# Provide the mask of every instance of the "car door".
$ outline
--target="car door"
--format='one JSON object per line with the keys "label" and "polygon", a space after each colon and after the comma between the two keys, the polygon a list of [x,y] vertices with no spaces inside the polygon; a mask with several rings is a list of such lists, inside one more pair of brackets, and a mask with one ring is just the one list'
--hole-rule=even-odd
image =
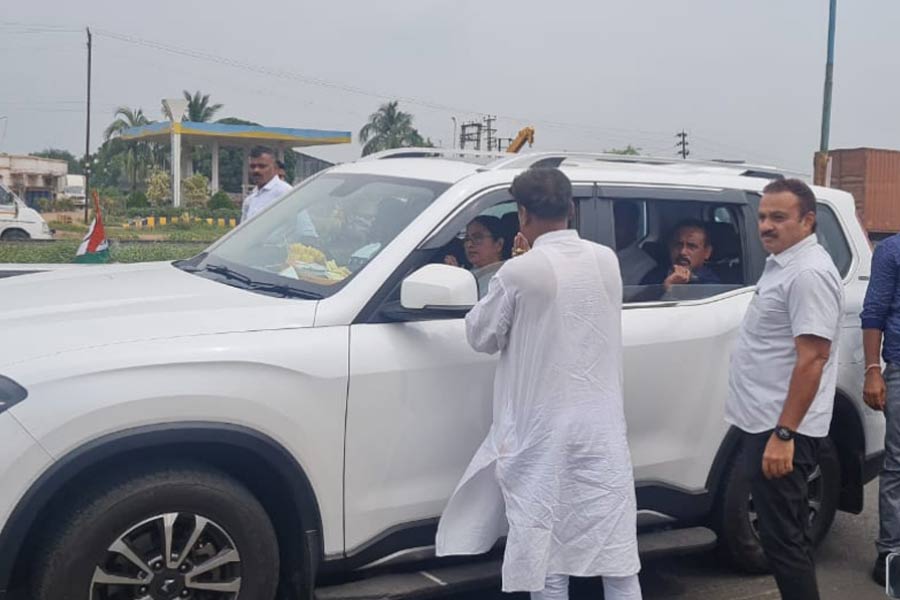
{"label": "car door", "polygon": [[625,410],[640,507],[674,515],[673,490],[677,495],[703,493],[716,453],[727,429],[723,417],[727,388],[730,350],[749,301],[758,271],[747,246],[747,226],[755,228],[755,221],[749,222],[744,193],[726,190],[600,185],[600,242],[613,245],[615,202],[637,203],[643,216],[641,244],[658,264],[668,260],[666,240],[670,230],[682,219],[704,219],[712,207],[721,207],[740,222],[734,232],[741,273],[741,281],[711,285],[696,284],[673,287],[674,292],[663,294],[663,286],[631,285],[624,286],[623,319]]}
{"label": "car door", "polygon": [[[383,311],[376,310],[350,328],[350,377],[347,420],[345,484],[345,526],[347,555],[377,557],[404,548],[433,545],[436,522],[465,469],[489,430],[492,417],[492,388],[496,357],[474,352],[466,341],[464,318],[457,318],[390,322]],[[426,253],[446,244],[477,214],[511,199],[505,188],[472,198],[468,205],[427,247],[416,252]],[[433,258],[424,256],[419,263],[409,261],[400,269],[406,274]],[[397,277],[385,303],[398,299],[401,276]],[[577,196],[590,200],[592,187],[575,186]]]}

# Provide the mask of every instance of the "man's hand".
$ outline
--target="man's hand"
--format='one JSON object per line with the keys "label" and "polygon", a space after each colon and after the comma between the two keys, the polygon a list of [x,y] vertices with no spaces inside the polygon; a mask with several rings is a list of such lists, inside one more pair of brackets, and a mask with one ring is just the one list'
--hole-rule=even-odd
{"label": "man's hand", "polygon": [[447,254],[444,258],[444,264],[450,265],[451,266],[459,267],[459,264],[455,256]]}
{"label": "man's hand", "polygon": [[794,441],[784,441],[780,439],[773,433],[770,437],[764,451],[762,463],[762,468],[764,476],[768,479],[776,479],[785,476],[793,471]]}
{"label": "man's hand", "polygon": [[517,256],[522,254],[530,250],[531,248],[530,244],[525,236],[520,232],[515,236],[512,252],[512,256]]}
{"label": "man's hand", "polygon": [[882,372],[878,369],[873,368],[867,371],[865,378],[864,391],[863,389],[865,403],[874,410],[879,411],[883,411],[885,407],[886,397],[886,386]]}
{"label": "man's hand", "polygon": [[667,288],[673,285],[680,284],[686,284],[690,282],[692,273],[690,268],[682,265],[675,265],[673,268],[673,272],[664,280],[663,285]]}

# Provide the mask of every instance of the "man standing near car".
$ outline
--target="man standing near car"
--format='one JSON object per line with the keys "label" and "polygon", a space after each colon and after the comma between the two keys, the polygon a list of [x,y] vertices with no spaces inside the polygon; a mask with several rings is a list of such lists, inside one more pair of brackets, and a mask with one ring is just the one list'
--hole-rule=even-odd
{"label": "man standing near car", "polygon": [[[883,466],[879,480],[879,533],[876,542],[877,556],[871,577],[881,586],[885,585],[885,560],[888,553],[900,550],[900,235],[895,235],[881,242],[874,250],[871,268],[871,275],[861,316],[865,362],[864,400],[871,409],[884,412],[886,423]],[[882,356],[887,365],[883,373],[881,362]]]}
{"label": "man standing near car", "polygon": [[487,437],[468,468],[442,516],[436,542],[438,555],[484,553],[508,530],[503,567],[503,591],[530,591],[534,600],[566,600],[570,576],[602,576],[606,600],[637,600],[641,598],[636,532],[636,501],[623,406],[621,315],[622,285],[616,254],[610,249],[581,239],[567,224],[573,209],[571,183],[558,169],[536,168],[525,171],[514,180],[510,191],[518,206],[520,229],[514,254],[491,279],[487,294],[470,312],[465,320],[469,343],[477,352],[500,353],[494,384],[494,419]]}
{"label": "man standing near car", "polygon": [[291,186],[277,176],[276,158],[275,153],[272,149],[264,146],[256,146],[250,151],[249,168],[250,181],[256,186],[253,190],[243,201],[241,223],[245,222],[250,219],[291,190]]}
{"label": "man standing near car", "polygon": [[808,516],[808,477],[816,467],[820,442],[829,432],[837,375],[837,344],[843,307],[843,291],[840,276],[829,255],[816,239],[816,199],[810,187],[796,179],[775,180],[764,188],[758,211],[758,227],[763,246],[770,254],[744,319],[731,359],[729,394],[725,412],[727,421],[741,430],[742,454],[741,466],[749,480],[754,506],[759,518],[760,540],[783,598],[791,600],[819,599]]}

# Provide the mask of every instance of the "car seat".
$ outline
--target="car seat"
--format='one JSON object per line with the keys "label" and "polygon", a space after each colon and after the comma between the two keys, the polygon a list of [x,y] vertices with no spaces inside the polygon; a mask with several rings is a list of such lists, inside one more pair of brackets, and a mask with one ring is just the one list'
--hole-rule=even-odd
{"label": "car seat", "polygon": [[706,224],[713,247],[713,251],[710,259],[707,264],[719,277],[724,284],[737,284],[742,283],[743,277],[741,259],[741,244],[739,235],[730,223],[711,222]]}

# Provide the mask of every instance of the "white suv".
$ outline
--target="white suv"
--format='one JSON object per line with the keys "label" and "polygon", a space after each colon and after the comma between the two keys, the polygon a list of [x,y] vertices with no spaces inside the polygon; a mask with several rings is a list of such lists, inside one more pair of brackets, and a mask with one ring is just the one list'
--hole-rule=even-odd
{"label": "white suv", "polygon": [[[459,234],[477,214],[497,215],[511,240],[517,227],[508,187],[523,167],[558,165],[572,181],[577,208],[573,226],[586,238],[614,247],[616,202],[628,202],[639,209],[639,244],[656,262],[666,261],[663,239],[676,223],[689,217],[707,222],[714,249],[709,265],[722,283],[672,286],[625,285],[624,321],[626,410],[643,536],[701,527],[714,529],[725,552],[744,569],[765,570],[747,483],[733,470],[738,439],[723,421],[730,348],[766,258],[756,235],[756,206],[770,174],[736,166],[564,154],[528,154],[481,164],[451,152],[404,150],[338,166],[306,181],[270,208],[189,261],[106,266],[11,277],[0,284],[0,591],[30,584],[34,599],[205,598],[268,600],[277,592],[309,598],[317,576],[413,557],[432,544],[437,519],[460,476],[490,426],[494,358],[473,352],[465,341],[463,317],[476,294],[474,277],[460,277],[461,268],[442,264],[447,253],[461,256]],[[812,519],[817,541],[828,531],[836,510],[861,511],[863,487],[880,469],[884,419],[861,402],[863,363],[859,314],[870,269],[870,245],[854,214],[853,197],[839,190],[814,188],[819,200],[818,235],[844,277],[846,301],[838,389],[829,443],[811,480]]]}

